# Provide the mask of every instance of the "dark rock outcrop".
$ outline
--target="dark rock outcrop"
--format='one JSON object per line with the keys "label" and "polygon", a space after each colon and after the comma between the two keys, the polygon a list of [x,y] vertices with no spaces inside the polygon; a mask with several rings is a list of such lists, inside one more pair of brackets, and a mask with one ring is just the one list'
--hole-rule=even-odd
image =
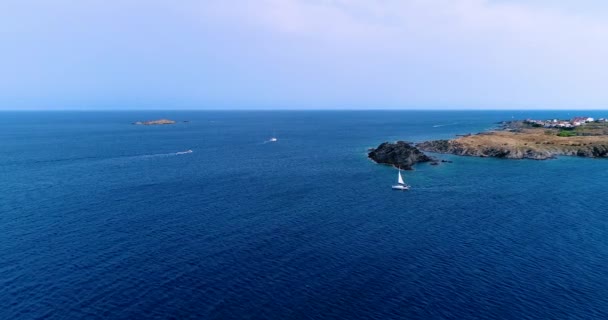
{"label": "dark rock outcrop", "polygon": [[387,142],[380,144],[377,148],[369,150],[368,157],[377,163],[387,164],[407,170],[411,170],[413,165],[417,163],[433,161],[434,159],[426,155],[414,146],[403,141],[398,141],[394,143],[389,143]]}
{"label": "dark rock outcrop", "polygon": [[589,146],[584,146],[578,149],[576,153],[577,156],[586,157],[598,158],[599,157],[608,157],[608,145],[587,145]]}

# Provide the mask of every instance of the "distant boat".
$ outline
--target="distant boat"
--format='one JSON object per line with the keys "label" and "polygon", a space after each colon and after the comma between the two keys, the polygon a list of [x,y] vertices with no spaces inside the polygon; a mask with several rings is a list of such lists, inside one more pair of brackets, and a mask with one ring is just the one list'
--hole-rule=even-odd
{"label": "distant boat", "polygon": [[410,186],[405,184],[405,183],[401,174],[401,171],[399,167],[398,176],[398,182],[397,184],[392,186],[392,189],[396,190],[400,190],[405,191],[410,189]]}
{"label": "distant boat", "polygon": [[278,140],[278,138],[276,136],[276,131],[273,130],[273,135],[269,140],[269,142],[277,142]]}

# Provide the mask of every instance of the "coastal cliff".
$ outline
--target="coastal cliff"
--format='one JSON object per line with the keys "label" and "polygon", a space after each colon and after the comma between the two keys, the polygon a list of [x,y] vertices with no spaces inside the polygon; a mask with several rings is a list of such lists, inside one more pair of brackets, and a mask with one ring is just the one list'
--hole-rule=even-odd
{"label": "coastal cliff", "polygon": [[587,129],[582,135],[573,130],[573,135],[565,135],[559,129],[533,128],[524,127],[515,128],[509,127],[499,130],[464,136],[449,140],[440,140],[428,141],[417,144],[416,147],[424,151],[465,156],[488,157],[511,159],[527,159],[542,160],[554,158],[558,156],[573,156],[597,158],[608,157],[608,135],[598,134]]}
{"label": "coastal cliff", "polygon": [[417,144],[417,147],[424,151],[437,153],[450,154],[465,156],[488,157],[515,159],[526,159],[543,160],[552,158],[563,153],[556,150],[541,150],[529,148],[522,148],[506,145],[471,145],[456,139],[454,140],[443,140],[429,141]]}
{"label": "coastal cliff", "polygon": [[412,170],[412,166],[417,163],[435,161],[435,160],[429,157],[419,150],[419,149],[412,145],[403,141],[398,141],[394,143],[385,142],[381,144],[376,148],[370,150],[368,157],[377,163],[392,165],[406,170]]}

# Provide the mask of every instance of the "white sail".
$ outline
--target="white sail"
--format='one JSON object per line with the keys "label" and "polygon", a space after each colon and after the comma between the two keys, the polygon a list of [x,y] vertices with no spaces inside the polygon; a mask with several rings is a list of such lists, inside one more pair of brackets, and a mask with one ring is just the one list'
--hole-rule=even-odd
{"label": "white sail", "polygon": [[398,173],[398,183],[401,184],[405,184],[400,171]]}

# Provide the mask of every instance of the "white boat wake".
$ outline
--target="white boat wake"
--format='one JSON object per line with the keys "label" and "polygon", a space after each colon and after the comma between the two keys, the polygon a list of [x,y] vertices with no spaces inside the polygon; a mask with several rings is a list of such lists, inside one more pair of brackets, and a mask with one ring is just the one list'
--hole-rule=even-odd
{"label": "white boat wake", "polygon": [[434,125],[431,127],[435,128],[447,126],[453,125],[457,125],[459,123],[453,123],[451,124],[442,124]]}
{"label": "white boat wake", "polygon": [[263,144],[272,143],[278,142],[278,139],[273,137],[273,138],[270,139],[263,142]]}
{"label": "white boat wake", "polygon": [[155,154],[143,155],[127,157],[128,158],[147,158],[164,157],[175,156],[188,154],[193,153],[193,150],[187,150],[185,151],[184,151],[169,153]]}
{"label": "white boat wake", "polygon": [[168,153],[151,154],[127,155],[107,157],[87,157],[71,158],[53,159],[36,161],[33,163],[59,163],[63,162],[84,161],[106,163],[119,163],[130,162],[139,160],[159,158],[166,157],[186,155],[194,152],[190,149],[183,151]]}

